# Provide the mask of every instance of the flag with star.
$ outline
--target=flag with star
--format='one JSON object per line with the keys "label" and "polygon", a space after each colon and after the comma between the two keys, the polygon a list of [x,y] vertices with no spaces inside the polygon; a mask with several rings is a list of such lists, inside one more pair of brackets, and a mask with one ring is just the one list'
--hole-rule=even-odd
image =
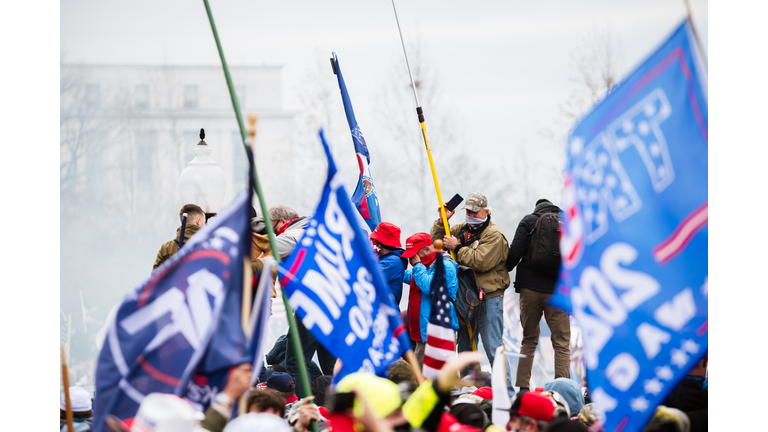
{"label": "flag with star", "polygon": [[431,311],[427,331],[427,340],[424,355],[423,374],[424,378],[434,380],[446,361],[455,356],[454,333],[451,323],[451,312],[447,288],[442,252],[438,251],[435,254],[435,270],[430,288],[431,300]]}
{"label": "flag with star", "polygon": [[657,50],[575,125],[568,140],[562,200],[563,215],[560,242],[562,265],[552,304],[573,314],[581,329],[584,364],[592,400],[604,411],[606,431],[636,432],[642,430],[656,408],[708,351],[708,106],[706,65],[691,24],[685,20]]}
{"label": "flag with star", "polygon": [[369,169],[370,157],[367,145],[356,119],[347,89],[336,54],[332,53],[332,60],[333,70],[337,77],[346,116],[350,128],[359,170],[359,177],[357,185],[352,195],[351,200],[371,231],[375,230],[381,220],[379,202],[373,182],[372,174]]}

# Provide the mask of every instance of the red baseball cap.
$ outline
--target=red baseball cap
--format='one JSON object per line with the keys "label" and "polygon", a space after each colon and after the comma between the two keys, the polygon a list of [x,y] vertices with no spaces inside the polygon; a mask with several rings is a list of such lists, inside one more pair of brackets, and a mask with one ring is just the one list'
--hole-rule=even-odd
{"label": "red baseball cap", "polygon": [[484,399],[493,399],[492,387],[484,386],[475,390],[472,394],[480,397]]}
{"label": "red baseball cap", "polygon": [[548,422],[552,420],[556,407],[552,400],[542,394],[537,392],[530,391],[522,394],[514,401],[510,409],[510,413],[514,415],[525,416],[538,420]]}
{"label": "red baseball cap", "polygon": [[378,241],[385,246],[395,248],[402,248],[400,239],[401,233],[401,229],[392,223],[386,222],[381,222],[374,231],[370,234],[370,238]]}
{"label": "red baseball cap", "polygon": [[423,233],[417,233],[407,238],[406,243],[406,251],[400,257],[406,258],[410,258],[416,255],[418,251],[425,247],[433,245],[430,235],[422,232]]}

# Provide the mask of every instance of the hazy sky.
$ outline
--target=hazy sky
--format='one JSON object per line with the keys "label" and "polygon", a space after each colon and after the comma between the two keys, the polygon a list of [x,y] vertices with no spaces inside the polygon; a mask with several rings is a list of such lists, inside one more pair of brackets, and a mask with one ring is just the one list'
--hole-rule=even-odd
{"label": "hazy sky", "polygon": [[[396,3],[406,43],[420,37],[423,47],[440,80],[444,103],[456,116],[460,141],[469,149],[512,155],[519,151],[543,155],[541,130],[553,127],[559,116],[558,104],[564,103],[574,85],[568,79],[575,74],[570,56],[590,32],[610,28],[621,47],[621,77],[640,62],[669,35],[685,17],[684,1],[549,0],[534,1],[459,2],[455,1],[403,1]],[[394,62],[405,66],[391,2],[387,0],[369,1],[210,1],[228,63],[283,65],[283,108],[300,109],[294,88],[307,69],[322,61],[325,68],[332,50],[339,56],[362,130],[366,131],[366,116],[371,114],[376,92],[385,82]],[[163,2],[143,0],[124,2],[96,0],[62,0],[61,5],[61,48],[68,61],[91,63],[192,64],[220,64],[202,1],[167,0]],[[707,1],[691,0],[692,13],[706,51],[708,28]],[[365,135],[369,143],[375,143],[376,136]],[[430,111],[425,107],[428,129]],[[544,155],[551,156],[551,144]]]}

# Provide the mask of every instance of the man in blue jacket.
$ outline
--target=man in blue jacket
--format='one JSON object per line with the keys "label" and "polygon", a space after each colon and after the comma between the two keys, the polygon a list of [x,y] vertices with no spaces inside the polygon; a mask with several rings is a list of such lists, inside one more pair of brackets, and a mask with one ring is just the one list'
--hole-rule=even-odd
{"label": "man in blue jacket", "polygon": [[407,264],[407,259],[401,257],[404,251],[401,246],[400,235],[401,237],[401,229],[392,223],[386,222],[381,222],[374,231],[370,234],[370,238],[379,258],[379,264],[385,279],[395,299],[397,305],[399,306],[401,300],[404,274]]}
{"label": "man in blue jacket", "polygon": [[[414,349],[414,354],[422,367],[427,337],[427,330],[431,309],[431,295],[430,288],[434,273],[435,250],[430,235],[426,233],[418,233],[406,239],[406,250],[402,257],[408,258],[413,267],[405,272],[404,282],[410,284],[408,311],[408,327]],[[459,265],[451,259],[450,254],[444,252],[443,259],[445,270],[446,285],[451,299],[455,302],[458,288],[457,274]],[[458,331],[459,327],[458,319],[452,302],[449,306],[451,310],[451,321],[454,332]]]}

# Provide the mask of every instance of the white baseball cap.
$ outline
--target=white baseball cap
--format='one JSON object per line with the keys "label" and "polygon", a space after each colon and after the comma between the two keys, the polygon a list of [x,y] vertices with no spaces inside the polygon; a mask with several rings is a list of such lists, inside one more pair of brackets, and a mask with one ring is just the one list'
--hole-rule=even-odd
{"label": "white baseball cap", "polygon": [[273,414],[261,413],[248,413],[237,417],[237,418],[226,425],[223,432],[244,432],[263,431],[286,432],[291,432],[292,429],[283,418]]}
{"label": "white baseball cap", "polygon": [[[92,405],[91,396],[89,392],[83,388],[78,386],[69,387],[69,392],[71,407],[73,412],[86,412],[92,410]],[[60,410],[66,410],[65,398],[65,394],[62,392],[60,399]]]}
{"label": "white baseball cap", "polygon": [[184,432],[203,431],[199,424],[204,417],[203,413],[196,410],[191,403],[175,395],[158,393],[151,393],[144,398],[133,421],[130,432]]}

